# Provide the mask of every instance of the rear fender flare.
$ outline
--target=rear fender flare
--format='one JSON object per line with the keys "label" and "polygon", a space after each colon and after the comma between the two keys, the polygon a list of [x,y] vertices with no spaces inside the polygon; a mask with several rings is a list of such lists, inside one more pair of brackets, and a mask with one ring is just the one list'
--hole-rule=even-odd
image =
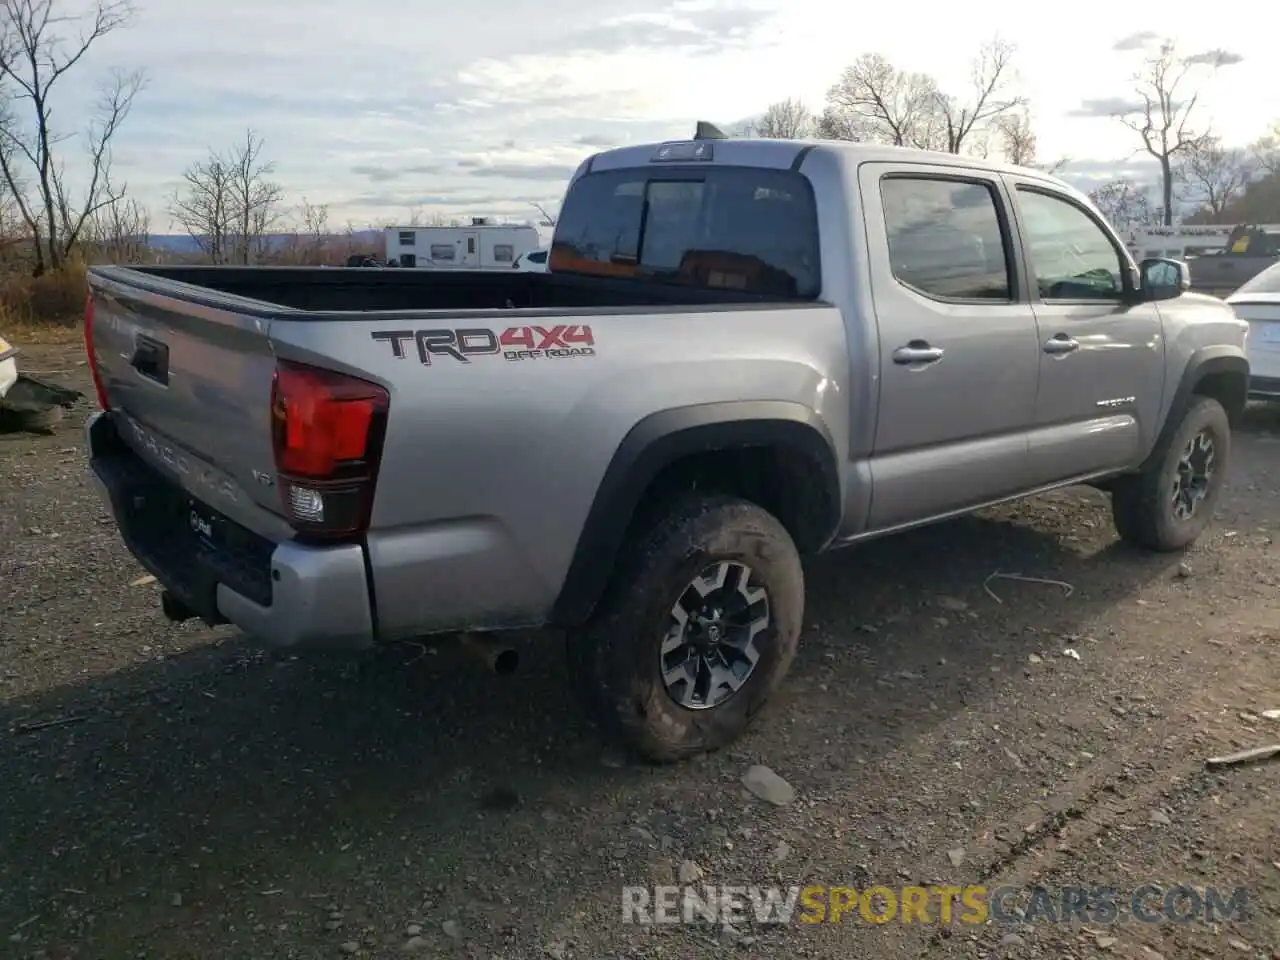
{"label": "rear fender flare", "polygon": [[677,408],[654,413],[635,424],[619,444],[602,479],[581,532],[564,584],[552,609],[551,622],[562,627],[583,623],[591,614],[608,583],[634,514],[650,484],[664,468],[691,454],[746,447],[783,447],[808,457],[816,467],[813,482],[821,486],[824,499],[824,528],[820,546],[826,546],[838,530],[842,500],[836,447],[824,423],[815,412],[800,404],[782,401],[734,401]]}

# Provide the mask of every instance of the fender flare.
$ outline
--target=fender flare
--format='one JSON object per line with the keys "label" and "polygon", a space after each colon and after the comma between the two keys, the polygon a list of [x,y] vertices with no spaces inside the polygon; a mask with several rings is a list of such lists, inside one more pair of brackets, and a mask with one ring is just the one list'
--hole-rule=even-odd
{"label": "fender flare", "polygon": [[[1155,444],[1138,471],[1143,473],[1156,462],[1179,425],[1182,413],[1187,407],[1197,387],[1206,376],[1218,374],[1232,374],[1241,376],[1242,384],[1241,398],[1247,398],[1250,370],[1247,358],[1239,348],[1228,345],[1213,345],[1200,348],[1191,355],[1182,373]],[[1234,421],[1238,410],[1227,410],[1229,417]]]}
{"label": "fender flare", "polygon": [[821,484],[826,498],[826,520],[821,546],[825,546],[837,532],[842,506],[836,447],[823,421],[811,410],[801,404],[783,401],[730,401],[670,409],[651,414],[634,425],[619,444],[598,487],[550,619],[557,626],[575,626],[589,618],[608,583],[636,509],[650,484],[664,468],[689,455],[745,447],[785,447],[808,457],[815,467],[814,481]]}

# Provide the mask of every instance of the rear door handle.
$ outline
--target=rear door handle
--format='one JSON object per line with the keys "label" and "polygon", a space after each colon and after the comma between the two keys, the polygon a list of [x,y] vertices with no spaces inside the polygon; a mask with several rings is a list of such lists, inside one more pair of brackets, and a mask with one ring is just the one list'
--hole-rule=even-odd
{"label": "rear door handle", "polygon": [[942,348],[930,346],[926,341],[914,340],[895,350],[892,355],[893,361],[899,365],[913,365],[934,363],[943,358],[944,352]]}
{"label": "rear door handle", "polygon": [[1043,349],[1046,354],[1055,355],[1063,355],[1074,351],[1079,348],[1079,342],[1065,334],[1058,334],[1044,343]]}

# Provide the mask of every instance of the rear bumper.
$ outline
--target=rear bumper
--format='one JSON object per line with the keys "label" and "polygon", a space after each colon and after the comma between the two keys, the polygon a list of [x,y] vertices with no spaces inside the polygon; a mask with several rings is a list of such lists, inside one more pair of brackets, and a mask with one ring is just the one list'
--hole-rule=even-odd
{"label": "rear bumper", "polygon": [[92,474],[130,552],[164,588],[209,624],[229,623],[271,646],[287,648],[313,647],[359,649],[373,645],[375,638],[364,552],[361,545],[309,546],[291,542],[273,543],[199,504],[203,513],[216,516],[220,539],[216,545],[198,535],[189,521],[191,498],[175,483],[148,465],[122,442],[109,415],[97,411],[85,425]]}

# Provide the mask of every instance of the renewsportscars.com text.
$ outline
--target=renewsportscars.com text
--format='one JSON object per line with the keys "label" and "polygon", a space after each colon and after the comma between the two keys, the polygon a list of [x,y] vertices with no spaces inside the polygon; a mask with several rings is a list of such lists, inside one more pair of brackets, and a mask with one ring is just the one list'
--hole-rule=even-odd
{"label": "renewsportscars.com text", "polygon": [[1228,890],[1147,884],[1128,890],[1105,886],[1022,887],[948,886],[869,886],[861,889],[847,886],[690,886],[624,887],[622,893],[622,922],[640,924],[720,923],[725,924],[810,924],[847,922],[941,924],[1025,923],[1029,922],[1103,924],[1132,921],[1143,923],[1248,921],[1250,896],[1244,888]]}

